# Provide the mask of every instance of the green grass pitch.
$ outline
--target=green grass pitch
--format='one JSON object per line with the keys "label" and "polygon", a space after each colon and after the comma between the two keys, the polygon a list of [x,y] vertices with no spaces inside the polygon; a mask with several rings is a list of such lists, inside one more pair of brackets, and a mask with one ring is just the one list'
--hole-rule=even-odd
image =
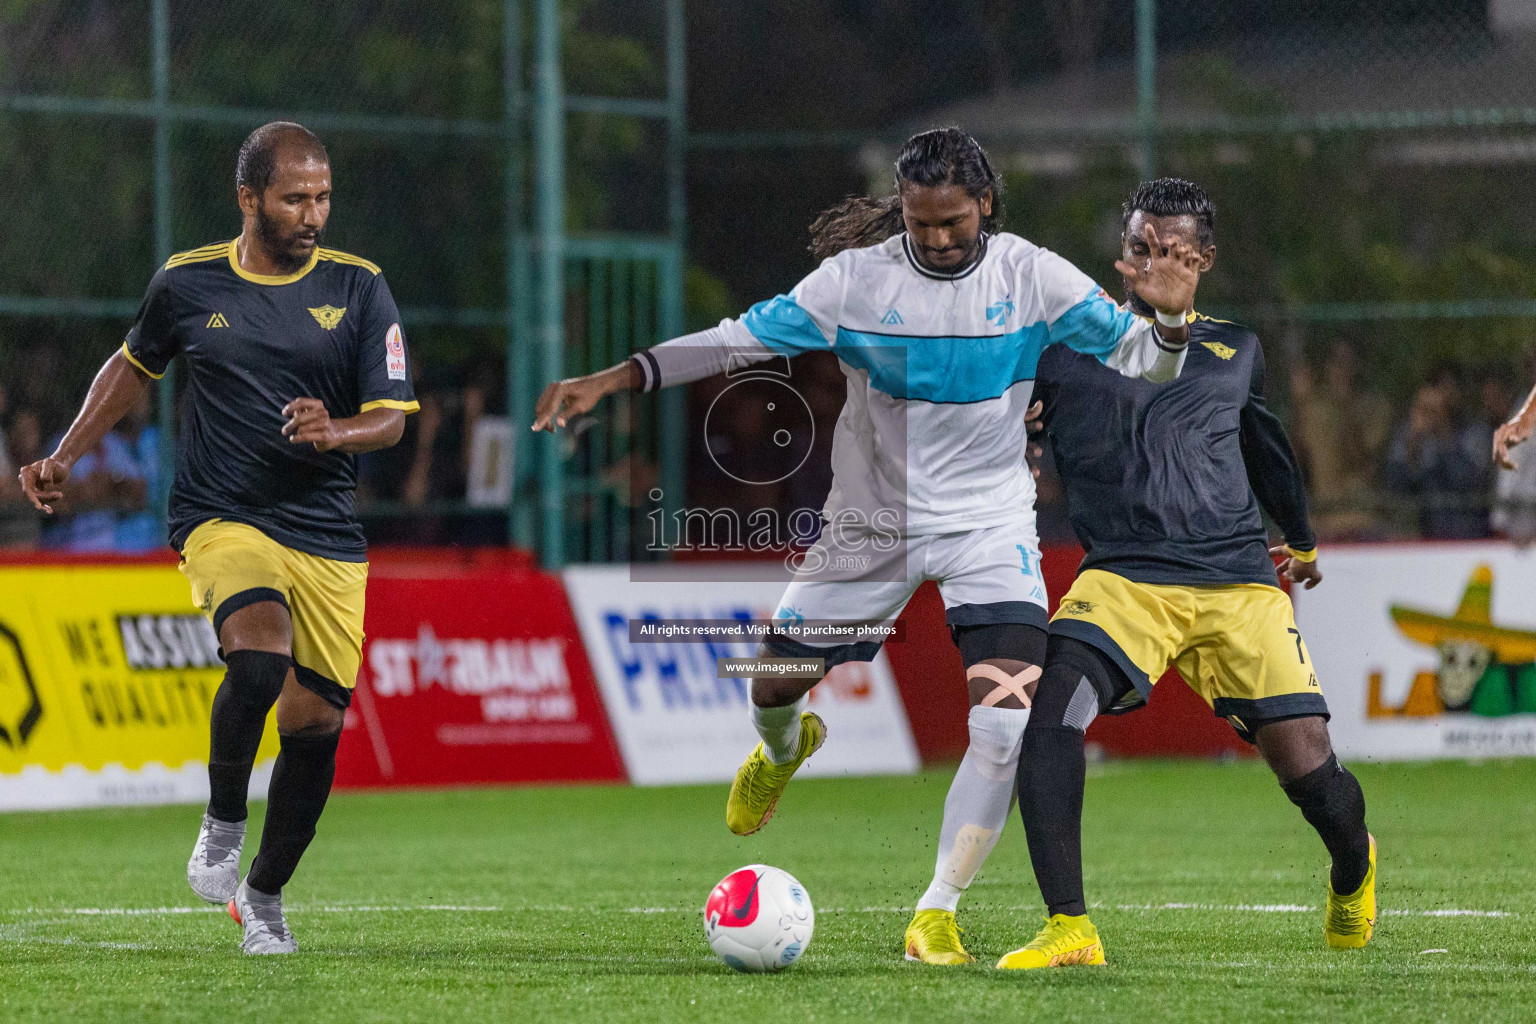
{"label": "green grass pitch", "polygon": [[[967,941],[982,963],[966,969],[904,963],[899,948],[912,903],[927,882],[948,772],[869,780],[801,780],[791,785],[776,820],[760,835],[738,840],[723,828],[724,786],[648,789],[609,787],[342,795],[333,799],[316,842],[286,895],[301,953],[283,958],[244,958],[233,922],[198,905],[182,878],[199,811],[186,807],[0,816],[0,1020],[11,1021],[856,1021],[1515,1021],[1536,1017],[1536,762],[1359,766],[1380,855],[1378,936],[1365,951],[1328,951],[1320,936],[1326,860],[1321,846],[1260,764],[1111,763],[1091,775],[1086,811],[1087,883],[1110,966],[1022,973],[992,971],[993,959],[1032,936],[1041,913],[1016,817],[961,910]],[[816,934],[803,961],[780,976],[738,976],[714,960],[703,940],[699,909],[715,880],[754,860],[784,867],[804,881],[818,909]]]}

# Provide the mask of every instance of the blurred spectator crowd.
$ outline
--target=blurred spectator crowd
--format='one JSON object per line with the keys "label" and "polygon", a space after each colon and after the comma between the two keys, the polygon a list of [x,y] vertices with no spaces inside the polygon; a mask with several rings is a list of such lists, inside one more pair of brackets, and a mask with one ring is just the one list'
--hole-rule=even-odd
{"label": "blurred spectator crowd", "polygon": [[[1536,476],[1528,465],[1515,474],[1495,469],[1491,456],[1493,432],[1512,415],[1536,374],[1536,359],[1529,359],[1518,384],[1499,374],[1467,380],[1449,366],[1436,367],[1414,391],[1405,409],[1396,409],[1364,378],[1354,346],[1339,341],[1318,366],[1303,359],[1294,363],[1290,377],[1289,428],[1310,491],[1315,531],[1324,540],[1380,540],[1409,537],[1455,540],[1507,535],[1525,544],[1536,536]],[[1536,463],[1536,453],[1522,453],[1524,463]]]}
{"label": "blurred spectator crowd", "polygon": [[49,423],[27,402],[11,402],[11,391],[0,382],[0,548],[28,550],[39,548],[70,552],[96,552],[143,553],[163,546],[163,533],[153,501],[160,489],[159,430],[153,423],[148,397],[135,405],[100,445],[77,463],[53,517],[38,514],[24,498],[17,475],[18,467],[53,452],[62,435],[64,425]]}
{"label": "blurred spectator crowd", "polygon": [[[1517,472],[1496,470],[1490,457],[1492,432],[1510,416],[1536,377],[1536,354],[1517,376],[1465,377],[1449,366],[1435,369],[1398,408],[1367,379],[1354,345],[1339,341],[1319,359],[1292,360],[1286,397],[1272,380],[1270,403],[1284,414],[1311,494],[1314,526],[1323,541],[1509,537],[1523,544],[1536,540],[1536,450],[1516,449]],[[16,469],[53,451],[76,406],[28,399],[28,380],[0,380],[0,549],[133,553],[159,550],[164,543],[156,504],[164,493],[159,432],[149,401],[143,402],[75,468],[56,516],[42,516],[23,500]],[[469,504],[476,472],[475,438],[481,419],[505,417],[504,379],[500,365],[488,361],[463,370],[438,367],[416,381],[421,413],[410,417],[400,445],[359,459],[358,507],[373,542],[416,545],[504,544],[507,536],[505,511]],[[785,517],[799,508],[819,508],[829,488],[830,439],[843,402],[844,380],[835,359],[806,357],[794,362],[793,384],[814,417],[815,446],[804,466],[769,485],[750,485],[719,469],[724,452],[749,462],[771,456],[749,405],[733,416],[705,415],[728,381],[699,382],[689,396],[689,504],[696,507],[775,508]],[[622,507],[635,508],[656,479],[655,464],[633,456],[597,468]],[[1059,483],[1047,456],[1039,483],[1041,540],[1072,540]],[[764,465],[761,480],[780,476]]]}

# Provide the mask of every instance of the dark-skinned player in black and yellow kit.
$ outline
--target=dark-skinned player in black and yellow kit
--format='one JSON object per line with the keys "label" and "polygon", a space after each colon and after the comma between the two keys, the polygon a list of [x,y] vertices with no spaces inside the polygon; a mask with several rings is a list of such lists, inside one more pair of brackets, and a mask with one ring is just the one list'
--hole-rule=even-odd
{"label": "dark-skinned player in black and yellow kit", "polygon": [[[1375,843],[1367,831],[1362,787],[1333,754],[1326,726],[1329,712],[1272,557],[1283,557],[1278,573],[1309,588],[1321,581],[1302,479],[1282,425],[1264,403],[1264,356],[1257,337],[1246,327],[1189,313],[1189,356],[1178,380],[1158,386],[1123,377],[1058,345],[1039,362],[1037,387],[1074,527],[1087,552],[1076,580],[1051,620],[1046,661],[1035,692],[1018,765],[1018,795],[1033,867],[1050,916],[1034,940],[999,960],[1000,969],[1104,964],[1104,946],[1087,913],[1082,875],[1081,826],[1085,776],[1084,732],[1096,714],[1126,712],[1142,705],[1170,664],[1240,735],[1255,746],[1333,857],[1323,931],[1329,947],[1356,949],[1370,940],[1375,920]],[[1123,206],[1124,263],[1146,262],[1145,228],[1200,251],[1202,274],[1215,262],[1214,210],[1203,189],[1176,178],[1143,183]],[[1260,507],[1281,527],[1286,544],[1270,549]],[[1133,311],[1152,316],[1129,288]]]}
{"label": "dark-skinned player in black and yellow kit", "polygon": [[[47,513],[77,460],[95,446],[178,355],[187,380],[175,476],[169,503],[170,539],[197,604],[213,622],[228,668],[212,704],[209,773],[211,799],[187,870],[192,889],[208,902],[226,903],[243,928],[246,953],[287,953],[297,948],[282,911],[281,893],[311,840],[331,788],[337,745],[361,658],[367,561],[364,537],[354,513],[355,455],[397,444],[415,402],[397,308],[379,268],[363,259],[319,246],[331,209],[331,170],[321,140],[297,124],[276,121],[252,132],[239,152],[236,174],[241,236],[174,256],[155,274],[127,340],[99,371],[76,419],[52,455],[21,470],[24,491]],[[239,874],[250,775],[267,716],[275,704],[280,741],[260,847],[243,882]]]}

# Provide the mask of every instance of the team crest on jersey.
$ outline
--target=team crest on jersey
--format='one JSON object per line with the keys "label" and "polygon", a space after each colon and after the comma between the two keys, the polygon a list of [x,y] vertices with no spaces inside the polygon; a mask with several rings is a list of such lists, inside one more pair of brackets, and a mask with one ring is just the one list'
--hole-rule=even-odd
{"label": "team crest on jersey", "polygon": [[1080,600],[1071,600],[1062,602],[1061,613],[1069,615],[1085,615],[1091,613],[1095,607],[1092,602]]}
{"label": "team crest on jersey", "polygon": [[338,325],[346,312],[346,307],[338,308],[327,305],[316,308],[308,308],[310,312],[324,330],[332,330]]}
{"label": "team crest on jersey", "polygon": [[1219,342],[1202,342],[1202,345],[1219,357],[1224,360],[1230,360],[1236,353],[1235,349]]}
{"label": "team crest on jersey", "polygon": [[1014,314],[1015,306],[1011,299],[1011,292],[1001,300],[986,307],[985,312],[986,318],[996,326],[1003,326],[1008,316]]}
{"label": "team crest on jersey", "polygon": [[406,380],[406,362],[401,329],[397,322],[389,328],[386,337],[386,366],[388,379],[402,381]]}

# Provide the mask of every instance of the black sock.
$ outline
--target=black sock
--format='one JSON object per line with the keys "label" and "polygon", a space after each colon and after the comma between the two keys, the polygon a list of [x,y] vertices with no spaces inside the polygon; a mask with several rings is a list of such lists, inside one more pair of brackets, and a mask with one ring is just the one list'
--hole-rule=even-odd
{"label": "black sock", "polygon": [[1024,734],[1018,769],[1019,808],[1024,822],[1035,877],[1050,914],[1082,915],[1086,913],[1082,865],[1081,822],[1086,770],[1083,732],[1066,726],[1037,725],[1033,712]]}
{"label": "black sock", "polygon": [[315,834],[315,827],[325,806],[335,774],[335,762],[340,730],[330,733],[281,735],[281,747],[269,789],[267,813],[260,847],[247,878],[248,885],[259,892],[276,895],[291,878],[302,856]]}
{"label": "black sock", "polygon": [[226,655],[227,672],[214,698],[211,711],[209,773],[211,797],[206,813],[217,820],[234,823],[246,820],[249,778],[268,714],[279,696],[292,663],[290,655],[256,650],[235,650]]}
{"label": "black sock", "polygon": [[1086,772],[1084,733],[1101,708],[1111,705],[1119,692],[1130,690],[1130,683],[1104,653],[1081,641],[1055,634],[1049,638],[1046,659],[1023,738],[1017,778],[1019,802],[1035,877],[1050,914],[1085,915],[1081,828]]}
{"label": "black sock", "polygon": [[1284,791],[1318,833],[1332,857],[1331,882],[1335,894],[1344,895],[1355,893],[1364,881],[1369,865],[1369,839],[1365,821],[1365,801],[1358,780],[1330,754],[1329,759],[1321,766],[1305,776],[1283,785]]}

